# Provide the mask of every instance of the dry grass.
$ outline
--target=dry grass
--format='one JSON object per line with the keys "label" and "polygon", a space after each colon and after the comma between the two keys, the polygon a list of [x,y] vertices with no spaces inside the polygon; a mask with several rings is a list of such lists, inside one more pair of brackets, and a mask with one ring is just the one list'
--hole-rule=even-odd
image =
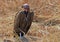
{"label": "dry grass", "polygon": [[[34,22],[32,23],[31,28],[27,34],[26,36],[31,42],[40,42],[41,41],[41,42],[60,42],[60,27],[59,27],[60,25],[59,25],[60,23],[54,26],[48,26],[48,25],[44,25],[44,23],[46,20],[49,22],[50,20],[53,20],[54,21],[53,19],[55,19],[55,20],[60,20],[60,1],[59,0],[29,0],[27,1],[27,0],[23,1],[23,0],[0,0],[0,42],[3,42],[4,39],[8,39],[12,41],[14,41],[13,36],[14,34],[13,34],[14,18],[16,13],[17,13],[17,11],[22,10],[20,6],[24,3],[28,2],[32,9],[32,8],[35,14],[35,16],[34,16]],[[32,36],[32,38],[35,38],[36,36],[37,40],[35,41],[29,37]],[[17,38],[19,37],[16,34]],[[26,1],[26,2],[25,2]],[[58,21],[57,21],[58,22]],[[47,23],[47,22],[46,22]],[[42,24],[41,24],[42,23]]]}

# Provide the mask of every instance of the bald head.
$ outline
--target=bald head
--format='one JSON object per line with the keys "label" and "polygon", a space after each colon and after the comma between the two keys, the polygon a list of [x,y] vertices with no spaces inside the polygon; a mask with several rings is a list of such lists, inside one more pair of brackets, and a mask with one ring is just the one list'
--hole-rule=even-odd
{"label": "bald head", "polygon": [[22,9],[23,7],[24,11],[29,11],[30,9],[30,8],[29,4],[25,3],[27,4],[23,4]]}
{"label": "bald head", "polygon": [[23,4],[22,8],[29,8],[29,4],[25,3],[27,4]]}

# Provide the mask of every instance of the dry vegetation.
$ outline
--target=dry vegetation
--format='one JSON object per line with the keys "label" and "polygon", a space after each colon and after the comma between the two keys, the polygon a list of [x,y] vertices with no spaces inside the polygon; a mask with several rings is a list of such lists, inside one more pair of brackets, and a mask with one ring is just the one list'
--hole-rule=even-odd
{"label": "dry vegetation", "polygon": [[[31,42],[60,42],[60,0],[0,0],[0,42],[3,42],[4,39],[8,39],[12,41],[13,41],[13,34],[14,36],[13,31],[13,27],[15,14],[20,10],[22,10],[21,7],[21,5],[27,2],[27,4],[28,2],[31,7],[32,11],[34,11],[35,14],[33,22],[31,26],[31,28],[27,34],[26,36],[29,40]],[[31,36],[34,38],[36,37],[38,39],[33,40],[35,39],[31,39],[30,35]]]}

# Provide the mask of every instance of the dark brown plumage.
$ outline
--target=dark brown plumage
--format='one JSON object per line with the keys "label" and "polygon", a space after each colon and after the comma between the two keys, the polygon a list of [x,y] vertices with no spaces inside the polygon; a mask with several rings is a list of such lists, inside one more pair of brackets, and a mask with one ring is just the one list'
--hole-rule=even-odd
{"label": "dark brown plumage", "polygon": [[15,18],[14,23],[14,31],[19,35],[20,32],[22,32],[26,34],[28,31],[31,25],[33,19],[34,13],[32,12],[28,12],[27,16],[26,18],[26,13],[25,15],[24,11],[22,11],[18,13]]}

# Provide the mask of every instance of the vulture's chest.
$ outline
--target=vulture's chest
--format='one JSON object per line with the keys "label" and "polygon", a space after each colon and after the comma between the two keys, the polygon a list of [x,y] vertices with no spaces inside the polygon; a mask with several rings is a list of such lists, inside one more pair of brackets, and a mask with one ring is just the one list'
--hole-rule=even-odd
{"label": "vulture's chest", "polygon": [[29,12],[26,16],[26,14],[21,14],[22,21],[25,20],[30,20],[31,14]]}

